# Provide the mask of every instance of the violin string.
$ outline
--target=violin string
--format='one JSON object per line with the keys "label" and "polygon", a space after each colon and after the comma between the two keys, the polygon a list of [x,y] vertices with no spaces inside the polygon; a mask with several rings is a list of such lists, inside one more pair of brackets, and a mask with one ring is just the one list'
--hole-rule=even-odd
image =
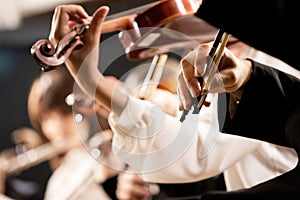
{"label": "violin string", "polygon": [[167,60],[168,56],[167,54],[160,54],[154,56],[151,63],[145,78],[141,89],[140,98],[143,99],[148,99],[146,98],[150,95],[154,88],[156,88],[163,73],[164,66]]}
{"label": "violin string", "polygon": [[154,72],[155,68],[157,64],[158,58],[159,58],[158,55],[154,55],[154,58],[153,56],[152,61],[150,65],[145,78],[140,91],[140,98],[143,99],[145,98],[146,94],[146,88],[147,88],[150,81]]}
{"label": "violin string", "polygon": [[157,3],[155,2],[156,3],[151,3],[140,6],[130,9],[113,14],[107,16],[105,20],[106,21],[119,18],[122,17],[127,16],[132,14],[139,13],[143,11],[148,8],[149,8],[155,4]]}

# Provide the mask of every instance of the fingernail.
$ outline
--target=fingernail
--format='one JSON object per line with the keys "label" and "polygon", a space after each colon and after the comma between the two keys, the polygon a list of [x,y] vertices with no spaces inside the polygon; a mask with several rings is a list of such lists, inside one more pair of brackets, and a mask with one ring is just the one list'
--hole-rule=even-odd
{"label": "fingernail", "polygon": [[186,103],[185,99],[183,99],[181,100],[181,104],[184,110],[185,108],[186,110]]}
{"label": "fingernail", "polygon": [[195,98],[197,97],[196,93],[194,89],[190,89],[192,90],[190,92],[192,97]]}

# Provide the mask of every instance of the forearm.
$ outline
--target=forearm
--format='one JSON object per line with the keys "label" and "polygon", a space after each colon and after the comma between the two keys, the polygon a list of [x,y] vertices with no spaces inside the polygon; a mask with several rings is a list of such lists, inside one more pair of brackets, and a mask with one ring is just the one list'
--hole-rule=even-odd
{"label": "forearm", "polygon": [[[99,71],[98,66],[97,57],[93,58],[90,54],[90,57],[88,57],[82,62],[79,60],[73,60],[69,59],[66,63],[68,69],[81,89],[84,91],[99,103],[107,108],[107,110],[111,110],[118,115],[121,113],[126,104],[128,100],[128,95],[130,95],[125,85],[116,79],[106,77]],[[80,65],[77,63],[82,63]]]}

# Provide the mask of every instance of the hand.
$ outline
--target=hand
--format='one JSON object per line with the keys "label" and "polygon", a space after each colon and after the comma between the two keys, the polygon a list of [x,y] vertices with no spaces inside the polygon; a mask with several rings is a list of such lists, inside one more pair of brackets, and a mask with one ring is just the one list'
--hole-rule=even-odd
{"label": "hand", "polygon": [[96,10],[92,17],[87,14],[83,7],[79,5],[62,5],[57,7],[56,8],[53,16],[51,29],[49,39],[54,45],[58,43],[63,37],[71,31],[74,26],[84,23],[90,23],[89,29],[85,32],[83,37],[81,39],[82,47],[78,50],[73,51],[67,62],[69,63],[72,70],[70,71],[76,72],[85,58],[93,49],[99,45],[100,41],[101,32],[102,24],[110,8],[103,6]]}
{"label": "hand", "polygon": [[116,192],[117,198],[121,200],[142,200],[146,198],[151,196],[151,192],[149,188],[147,183],[142,180],[137,174],[129,173],[120,173],[118,177],[118,182]]}
{"label": "hand", "polygon": [[[206,62],[209,50],[210,50],[212,43],[204,43],[200,44],[198,48],[187,55],[181,60],[181,70],[178,76],[178,86],[177,91],[179,96],[180,102],[179,109],[181,110],[185,109],[187,110],[191,108],[192,104],[192,97],[195,98],[200,95],[201,91],[201,87],[197,78],[203,75],[206,70]],[[244,86],[250,77],[251,73],[251,68],[252,64],[249,60],[245,60],[239,59],[232,53],[226,48],[221,58],[218,68],[218,72],[214,75],[212,83],[209,87],[209,93],[217,93],[226,92],[230,93],[238,98],[242,97],[240,89]],[[205,83],[207,77],[203,77]]]}
{"label": "hand", "polygon": [[[67,34],[68,34],[75,25],[89,22],[89,27],[80,39],[82,44],[81,48],[74,49],[65,63],[66,66],[77,83],[83,91],[105,106],[109,111],[114,103],[115,113],[120,114],[126,104],[128,99],[127,92],[121,85],[119,89],[118,87],[101,74],[98,68],[99,52],[100,39],[103,22],[108,13],[109,9],[107,6],[102,6],[96,10],[91,18],[80,5],[64,5],[56,7],[53,18],[51,30],[49,38],[51,42],[55,45],[55,42],[57,42]],[[112,97],[114,93],[119,97],[112,103]]]}
{"label": "hand", "polygon": [[147,99],[148,100],[155,104],[160,106],[165,113],[175,117],[179,116],[178,115],[178,101],[174,94],[166,90],[156,88],[149,96]]}

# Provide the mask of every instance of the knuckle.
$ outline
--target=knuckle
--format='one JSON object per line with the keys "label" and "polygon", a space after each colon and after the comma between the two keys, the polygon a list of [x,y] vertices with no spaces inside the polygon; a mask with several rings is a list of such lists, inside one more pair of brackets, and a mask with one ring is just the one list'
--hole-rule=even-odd
{"label": "knuckle", "polygon": [[177,76],[177,78],[179,81],[183,78],[183,74],[182,71],[180,71]]}

